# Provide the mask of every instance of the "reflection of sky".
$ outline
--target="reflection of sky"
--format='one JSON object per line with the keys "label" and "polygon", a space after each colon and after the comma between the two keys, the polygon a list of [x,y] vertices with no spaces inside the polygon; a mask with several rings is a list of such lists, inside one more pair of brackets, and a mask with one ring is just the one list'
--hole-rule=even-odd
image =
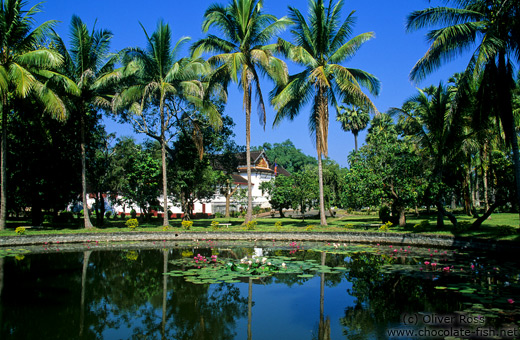
{"label": "reflection of sky", "polygon": [[[267,285],[257,284],[253,285],[252,336],[253,339],[312,339],[313,335],[317,336],[320,313],[320,277],[316,276],[302,284],[289,287],[283,284],[271,284]],[[354,298],[347,294],[347,289],[351,287],[351,283],[344,280],[334,288],[325,286],[324,295],[324,318],[330,317],[331,339],[337,339],[343,337],[339,319],[344,316],[345,307],[354,305]],[[237,321],[237,339],[247,339],[247,317]],[[242,296],[248,297],[248,283],[238,283]]]}
{"label": "reflection of sky", "polygon": [[125,322],[121,320],[121,316],[114,312],[109,303],[106,305],[108,309],[108,314],[106,318],[107,320],[114,321],[119,320],[119,327],[115,328],[106,328],[102,333],[102,339],[109,340],[130,339],[140,333],[147,328],[144,325],[145,318],[149,318],[148,314],[152,309],[157,325],[155,335],[160,338],[160,331],[162,316],[162,308],[156,308],[149,303],[146,304],[141,306],[135,312],[125,312],[125,317],[128,317],[129,322]]}

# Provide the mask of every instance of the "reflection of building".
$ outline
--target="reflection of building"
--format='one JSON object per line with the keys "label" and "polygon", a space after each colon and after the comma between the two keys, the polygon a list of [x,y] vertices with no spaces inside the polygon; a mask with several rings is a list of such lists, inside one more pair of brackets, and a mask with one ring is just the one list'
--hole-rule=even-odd
{"label": "reflection of building", "polygon": [[[251,173],[252,189],[253,207],[258,206],[265,208],[271,208],[267,196],[263,194],[260,188],[260,183],[269,181],[278,175],[290,176],[290,175],[284,168],[269,161],[264,150],[260,151],[251,151]],[[235,211],[247,208],[247,190],[248,186],[247,177],[247,172],[246,151],[235,155],[234,163],[237,164],[237,170],[231,174],[232,184],[232,190],[241,189],[246,193],[245,201],[239,202],[233,198],[231,200],[230,210]],[[193,213],[203,213],[212,215],[218,212],[223,214],[225,212],[226,198],[219,187],[209,201],[195,201],[194,206]],[[116,204],[111,209],[117,213],[124,212],[129,213],[131,209],[135,209],[139,215],[140,211],[139,207],[126,205],[125,207]],[[183,213],[179,204],[174,204],[169,199],[169,210],[174,214],[179,215]],[[223,170],[217,158],[213,165],[218,170]],[[88,201],[89,208],[95,202],[92,196]],[[162,205],[162,196],[158,198]]]}

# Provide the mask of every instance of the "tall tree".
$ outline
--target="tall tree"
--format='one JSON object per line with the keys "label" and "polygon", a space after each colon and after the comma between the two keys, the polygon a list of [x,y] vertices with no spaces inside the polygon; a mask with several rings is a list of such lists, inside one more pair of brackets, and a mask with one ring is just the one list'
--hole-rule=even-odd
{"label": "tall tree", "polygon": [[211,82],[218,82],[226,85],[231,81],[238,83],[243,93],[243,105],[246,116],[246,151],[248,190],[248,204],[245,223],[249,222],[252,218],[252,195],[251,172],[250,143],[250,127],[252,96],[254,90],[258,101],[258,111],[261,123],[265,127],[266,116],[264,100],[260,85],[260,72],[265,74],[276,82],[285,82],[287,78],[285,62],[273,56],[266,44],[274,38],[276,34],[285,28],[290,22],[286,17],[278,19],[274,16],[262,12],[263,0],[231,0],[227,6],[216,4],[211,5],[204,14],[203,30],[207,32],[212,26],[218,28],[225,38],[222,38],[212,35],[200,40],[193,45],[192,50],[200,49],[207,52],[213,52],[218,53],[207,60],[216,67]]}
{"label": "tall tree", "polygon": [[354,136],[355,142],[355,151],[358,152],[358,140],[357,138],[360,131],[364,130],[367,126],[370,119],[368,112],[365,108],[354,106],[347,107],[343,106],[339,106],[341,111],[337,114],[337,119],[341,124],[342,129],[346,132],[351,131]]}
{"label": "tall tree", "polygon": [[62,73],[72,80],[65,84],[67,89],[74,93],[69,102],[80,121],[80,144],[82,169],[81,173],[82,183],[82,201],[84,213],[84,227],[88,229],[93,227],[89,216],[87,203],[86,144],[89,132],[87,125],[87,117],[93,114],[98,108],[110,108],[110,96],[113,92],[112,88],[115,82],[120,76],[118,71],[113,68],[118,57],[109,52],[110,42],[113,35],[110,31],[102,29],[89,31],[86,24],[77,16],[73,16],[70,25],[70,44],[68,49],[62,38],[55,33],[53,37],[56,48],[64,58]]}
{"label": "tall tree", "polygon": [[271,100],[277,112],[274,125],[279,124],[284,118],[293,119],[300,113],[303,106],[310,102],[312,103],[309,121],[309,128],[316,138],[320,195],[320,213],[321,225],[326,225],[323,185],[323,177],[322,156],[328,157],[328,145],[329,105],[333,105],[337,108],[337,96],[346,101],[360,106],[365,105],[372,111],[376,111],[374,105],[366,94],[362,91],[362,87],[366,88],[369,92],[375,95],[379,94],[380,83],[376,77],[362,70],[350,68],[340,65],[354,56],[360,47],[367,41],[374,37],[374,32],[364,33],[351,38],[355,19],[352,11],[345,20],[341,21],[341,10],[345,1],[329,0],[327,8],[322,0],[310,0],[309,5],[309,14],[307,21],[299,10],[289,6],[290,16],[295,25],[292,32],[295,44],[279,39],[278,47],[280,51],[291,60],[303,67],[303,71],[291,76],[286,84],[276,87],[271,94]]}
{"label": "tall tree", "polygon": [[442,27],[430,31],[427,36],[431,42],[431,46],[422,58],[414,66],[410,74],[411,79],[417,81],[421,80],[444,63],[467,51],[472,51],[464,76],[467,82],[484,74],[489,82],[493,84],[495,101],[488,101],[493,110],[486,110],[485,114],[493,114],[500,118],[506,134],[506,138],[513,151],[517,194],[517,203],[520,204],[520,157],[517,134],[512,111],[512,92],[514,85],[512,69],[512,64],[520,62],[520,11],[520,3],[515,0],[447,0],[455,7],[432,7],[411,13],[407,20],[407,30],[412,31],[427,27]]}
{"label": "tall tree", "polygon": [[138,48],[131,48],[124,51],[124,63],[128,71],[133,73],[133,77],[129,84],[120,94],[114,104],[115,108],[126,108],[128,113],[127,118],[133,122],[136,130],[158,141],[161,145],[163,200],[163,226],[169,225],[168,216],[167,145],[176,133],[170,131],[177,119],[189,109],[195,107],[205,112],[208,119],[215,126],[221,126],[221,119],[218,110],[205,100],[206,90],[201,78],[209,72],[209,66],[196,54],[189,58],[178,58],[181,47],[188,41],[189,37],[183,37],[173,46],[172,39],[172,34],[170,26],[160,20],[155,31],[150,37],[142,26],[147,39],[147,46],[145,50]]}
{"label": "tall tree", "polygon": [[45,111],[58,118],[65,119],[67,112],[62,100],[47,85],[42,79],[47,79],[55,75],[52,70],[62,63],[62,59],[57,52],[39,47],[56,21],[48,21],[34,28],[34,15],[41,11],[41,4],[36,5],[29,9],[25,9],[27,2],[19,0],[0,0],[0,96],[1,100],[0,105],[2,118],[2,136],[0,150],[1,157],[0,164],[1,169],[0,216],[0,230],[5,228],[7,216],[7,171],[6,166],[7,150],[8,116],[12,109],[10,98],[14,97],[25,98],[32,94],[44,105]]}

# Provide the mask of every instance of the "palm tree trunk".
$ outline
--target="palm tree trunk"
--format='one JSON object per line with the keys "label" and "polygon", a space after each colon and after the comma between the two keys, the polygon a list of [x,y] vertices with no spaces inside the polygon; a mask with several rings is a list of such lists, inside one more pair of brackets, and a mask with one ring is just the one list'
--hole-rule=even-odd
{"label": "palm tree trunk", "polygon": [[250,276],[249,280],[248,291],[248,320],[247,335],[247,339],[250,340],[252,339],[252,303],[253,305],[252,296],[252,279]]}
{"label": "palm tree trunk", "polygon": [[320,222],[321,226],[327,226],[327,223],[325,213],[324,197],[323,178],[322,157],[319,151],[318,154],[318,166],[319,188],[319,193],[320,215]]}
{"label": "palm tree trunk", "polygon": [[485,162],[489,164],[487,148],[487,142],[486,142],[483,147],[481,159],[482,159],[482,163],[483,183],[483,187],[485,206],[485,207],[486,212],[489,208],[488,186],[488,167]]}
{"label": "palm tree trunk", "polygon": [[80,146],[81,150],[82,182],[82,200],[84,220],[84,228],[88,229],[94,228],[90,220],[88,207],[87,202],[87,194],[86,171],[86,148],[85,125],[85,113],[82,113],[80,120],[81,145]]}
{"label": "palm tree trunk", "polygon": [[[517,202],[518,206],[520,207],[520,155],[516,130],[513,123],[513,126],[510,128],[513,130],[511,134],[512,136],[513,161],[515,177],[516,184]],[[520,209],[519,210],[519,220],[520,218]]]}
{"label": "palm tree trunk", "polygon": [[355,152],[358,152],[358,133],[353,133],[355,141]]}
{"label": "palm tree trunk", "polygon": [[[166,322],[167,300],[167,296],[168,288],[167,290],[168,277],[167,275],[163,275],[163,286],[162,309],[162,314],[161,331],[162,339],[167,339],[165,329],[166,331]],[[164,250],[163,255],[163,273],[169,272],[168,271],[168,262],[169,250]]]}
{"label": "palm tree trunk", "polygon": [[0,160],[1,172],[1,180],[0,187],[1,185],[0,200],[0,230],[4,230],[6,225],[7,213],[6,209],[7,193],[7,170],[6,166],[7,148],[7,115],[8,111],[6,105],[7,107],[7,101],[4,96],[2,99],[2,127],[1,152]]}
{"label": "palm tree trunk", "polygon": [[163,226],[169,226],[168,211],[168,200],[167,195],[168,191],[167,186],[167,165],[166,150],[166,146],[165,135],[166,131],[164,111],[164,94],[161,94],[160,110],[161,128],[161,137],[160,135],[161,143],[162,170],[163,198]]}
{"label": "palm tree trunk", "polygon": [[79,333],[80,339],[83,335],[84,330],[85,310],[85,296],[86,288],[87,272],[89,261],[90,256],[92,252],[90,251],[85,251],[84,254],[82,274],[81,286],[80,317],[80,329]]}
{"label": "palm tree trunk", "polygon": [[[244,223],[246,224],[252,220],[252,187],[251,168],[250,145],[250,129],[251,121],[250,123],[251,117],[251,89],[249,85],[244,92],[244,97],[246,104],[246,159],[247,169],[248,191],[248,202],[246,215]],[[247,99],[245,98],[247,94]]]}

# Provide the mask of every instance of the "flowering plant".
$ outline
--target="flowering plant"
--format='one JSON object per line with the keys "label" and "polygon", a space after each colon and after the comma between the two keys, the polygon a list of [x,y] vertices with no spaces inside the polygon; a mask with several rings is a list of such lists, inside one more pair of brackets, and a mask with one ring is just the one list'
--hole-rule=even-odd
{"label": "flowering plant", "polygon": [[125,224],[127,227],[133,230],[134,229],[139,225],[138,220],[134,218],[130,218],[132,219],[127,220]]}
{"label": "flowering plant", "polygon": [[26,231],[26,228],[24,227],[18,227],[15,229],[15,233],[19,235],[24,235]]}
{"label": "flowering plant", "polygon": [[193,223],[192,221],[182,221],[181,224],[182,228],[186,229],[184,230],[188,230],[192,227]]}

